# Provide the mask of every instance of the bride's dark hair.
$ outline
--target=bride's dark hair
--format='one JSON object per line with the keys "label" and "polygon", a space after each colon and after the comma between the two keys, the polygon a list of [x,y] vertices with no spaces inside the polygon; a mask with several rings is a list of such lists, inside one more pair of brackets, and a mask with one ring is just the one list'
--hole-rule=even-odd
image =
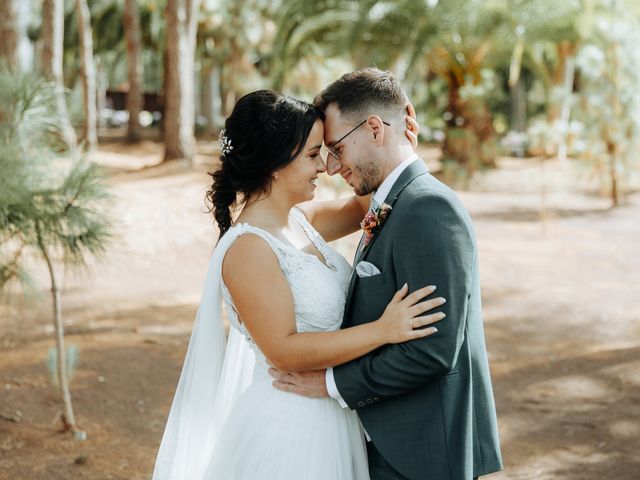
{"label": "bride's dark hair", "polygon": [[238,195],[241,195],[240,204],[245,203],[249,197],[256,193],[269,192],[273,173],[289,164],[299,155],[315,122],[324,119],[324,115],[317,107],[297,99],[266,90],[260,90],[247,94],[238,100],[231,114],[225,121],[224,136],[230,143],[231,149],[224,149],[220,156],[221,164],[220,169],[209,173],[214,181],[206,193],[206,202],[220,229],[220,239],[232,225],[231,208],[236,205]]}

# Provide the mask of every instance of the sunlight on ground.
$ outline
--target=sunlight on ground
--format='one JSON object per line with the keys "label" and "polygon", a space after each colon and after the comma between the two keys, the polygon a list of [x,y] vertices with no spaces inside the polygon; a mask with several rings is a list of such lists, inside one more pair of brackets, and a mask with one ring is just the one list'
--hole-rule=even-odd
{"label": "sunlight on ground", "polygon": [[[570,165],[556,169],[545,196],[546,216],[541,216],[539,165],[535,161],[506,159],[502,169],[476,176],[459,194],[474,220],[478,241],[486,334],[496,398],[506,470],[488,479],[629,480],[640,460],[640,304],[628,293],[640,270],[637,241],[640,236],[640,194],[632,195],[627,206],[610,211],[607,199],[574,190],[580,178]],[[102,146],[96,155],[112,174],[118,235],[104,259],[94,262],[88,274],[63,273],[63,304],[69,344],[76,345],[80,353],[77,374],[71,385],[78,418],[90,437],[80,446],[58,441],[51,420],[59,408],[45,368],[46,353],[53,341],[46,279],[37,269],[41,300],[17,304],[0,326],[0,384],[3,394],[0,414],[11,419],[20,411],[20,422],[0,418],[0,472],[10,467],[18,478],[35,463],[71,475],[80,468],[94,478],[148,478],[183,360],[209,258],[218,236],[203,201],[215,149],[211,141],[199,145],[201,155],[194,168],[179,162],[153,166],[162,156],[160,145],[145,141],[139,148],[117,144]],[[349,194],[339,178],[322,175],[319,200]],[[333,244],[350,262],[358,239],[357,233]],[[90,459],[82,468],[74,464],[79,448]],[[427,160],[433,173],[439,170],[437,161]]]}

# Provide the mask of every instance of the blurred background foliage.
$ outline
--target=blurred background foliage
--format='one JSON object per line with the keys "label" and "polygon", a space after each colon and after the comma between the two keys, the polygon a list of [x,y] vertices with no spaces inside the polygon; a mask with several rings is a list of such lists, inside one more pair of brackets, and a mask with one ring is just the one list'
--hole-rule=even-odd
{"label": "blurred background foliage", "polygon": [[[194,46],[195,66],[193,74],[196,133],[215,135],[240,95],[259,88],[271,88],[310,100],[322,87],[346,71],[373,65],[393,71],[402,81],[418,113],[423,139],[441,146],[443,165],[453,165],[469,173],[495,166],[498,155],[578,158],[589,162],[616,205],[626,190],[637,188],[639,101],[637,49],[640,21],[640,3],[631,0],[172,0],[197,10],[197,31]],[[116,127],[127,121],[123,100],[129,89],[125,32],[125,2],[118,0],[94,0],[89,2],[98,87],[99,123]],[[166,70],[167,0],[136,0],[139,17],[144,126],[162,125]],[[73,92],[67,99],[75,126],[80,124],[83,116],[79,77],[81,72],[76,1],[64,0],[64,85]],[[33,54],[22,56],[23,69],[36,68],[43,21],[41,2],[35,0],[20,8]]]}

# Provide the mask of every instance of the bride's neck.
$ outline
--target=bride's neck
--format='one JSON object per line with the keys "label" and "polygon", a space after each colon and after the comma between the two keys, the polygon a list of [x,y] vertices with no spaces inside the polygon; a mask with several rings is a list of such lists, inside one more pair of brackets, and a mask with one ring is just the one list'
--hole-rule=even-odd
{"label": "bride's neck", "polygon": [[270,193],[269,195],[260,197],[250,198],[235,222],[242,223],[249,223],[256,226],[268,229],[279,230],[283,228],[287,225],[289,218],[289,214],[294,205],[288,200],[284,199]]}

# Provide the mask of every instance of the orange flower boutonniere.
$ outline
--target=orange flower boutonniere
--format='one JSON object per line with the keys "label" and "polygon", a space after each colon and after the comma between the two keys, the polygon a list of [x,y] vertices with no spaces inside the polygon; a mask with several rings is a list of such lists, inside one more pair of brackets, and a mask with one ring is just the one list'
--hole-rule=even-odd
{"label": "orange flower boutonniere", "polygon": [[386,221],[392,209],[392,207],[388,204],[384,203],[374,211],[368,211],[360,225],[364,231],[365,235],[363,242],[363,246],[366,247],[380,230]]}

